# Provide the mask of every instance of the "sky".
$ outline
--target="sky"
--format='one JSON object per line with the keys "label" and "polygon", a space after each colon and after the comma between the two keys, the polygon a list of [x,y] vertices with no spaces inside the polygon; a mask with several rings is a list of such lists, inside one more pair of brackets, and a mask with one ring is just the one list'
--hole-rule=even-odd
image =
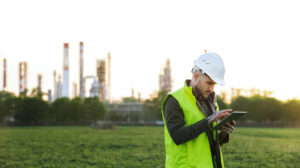
{"label": "sky", "polygon": [[[7,58],[7,90],[18,93],[18,63],[25,60],[28,64],[28,88],[30,89],[37,86],[37,74],[43,74],[43,83],[42,88],[45,93],[49,89],[53,90],[53,73],[54,69],[61,75],[63,68],[63,43],[69,43],[70,74],[69,83],[69,92],[72,96],[72,82],[79,82],[79,41],[84,42],[84,75],[96,75],[96,60],[106,58],[109,51],[111,55],[111,95],[114,100],[122,97],[131,96],[131,88],[140,93],[143,99],[148,98],[153,91],[158,89],[158,77],[161,68],[169,57],[171,61],[173,84],[173,91],[182,87],[185,79],[191,78],[191,70],[194,60],[203,53],[205,49],[210,52],[216,52],[223,58],[226,69],[225,80],[226,86],[216,86],[216,93],[233,88],[241,88],[246,89],[255,88],[274,92],[273,96],[281,100],[300,98],[300,52],[299,47],[300,41],[299,2],[290,0],[254,0],[244,1],[238,0],[216,1],[203,1],[153,0],[149,1],[135,0],[112,0],[108,1],[78,0],[53,0],[49,1],[35,0],[0,0],[0,81],[2,90],[3,72],[2,59]],[[92,81],[87,82],[88,86]]]}

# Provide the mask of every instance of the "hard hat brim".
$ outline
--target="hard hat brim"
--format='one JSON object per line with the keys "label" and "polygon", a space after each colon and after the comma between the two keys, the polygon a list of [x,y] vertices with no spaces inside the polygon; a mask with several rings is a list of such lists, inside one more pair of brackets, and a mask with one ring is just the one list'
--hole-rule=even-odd
{"label": "hard hat brim", "polygon": [[225,86],[225,84],[224,80],[214,80],[217,84],[221,86]]}

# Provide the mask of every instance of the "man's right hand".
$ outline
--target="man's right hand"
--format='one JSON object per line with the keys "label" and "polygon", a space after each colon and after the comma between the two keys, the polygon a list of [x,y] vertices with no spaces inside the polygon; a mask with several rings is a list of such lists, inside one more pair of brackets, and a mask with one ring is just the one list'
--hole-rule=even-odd
{"label": "man's right hand", "polygon": [[208,123],[211,124],[212,122],[216,122],[220,119],[224,118],[230,114],[229,112],[232,112],[232,109],[223,109],[225,110],[221,110],[217,112],[212,114],[212,115],[207,118],[208,119]]}

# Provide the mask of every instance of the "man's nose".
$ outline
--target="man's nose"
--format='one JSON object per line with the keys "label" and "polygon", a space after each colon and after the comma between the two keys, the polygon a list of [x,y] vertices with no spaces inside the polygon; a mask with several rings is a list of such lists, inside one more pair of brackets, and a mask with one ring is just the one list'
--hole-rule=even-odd
{"label": "man's nose", "polygon": [[214,90],[214,86],[210,86],[209,89],[210,92],[213,92]]}

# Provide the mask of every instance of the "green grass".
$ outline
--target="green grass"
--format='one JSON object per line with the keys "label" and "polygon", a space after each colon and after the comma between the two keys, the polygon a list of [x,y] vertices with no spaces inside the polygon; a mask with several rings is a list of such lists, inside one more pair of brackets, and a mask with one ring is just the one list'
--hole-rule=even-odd
{"label": "green grass", "polygon": [[223,151],[225,162],[227,167],[232,167],[236,168],[240,167],[245,168],[259,167],[278,168],[295,168],[300,167],[300,129],[284,128],[239,128],[235,130],[233,135],[231,136],[230,143],[224,146]]}
{"label": "green grass", "polygon": [[[96,130],[89,127],[10,127],[8,128],[0,128],[0,168],[21,168],[25,167],[32,168],[38,168],[63,167],[67,168],[71,167],[86,168],[98,167],[107,168],[160,168],[164,167],[165,151],[164,146],[163,127],[117,127],[112,130]],[[230,143],[223,146],[222,149],[226,168],[255,168],[259,167],[270,168],[274,167],[287,168],[295,168],[300,166],[300,129],[274,128],[239,128],[235,130],[230,139]]]}

